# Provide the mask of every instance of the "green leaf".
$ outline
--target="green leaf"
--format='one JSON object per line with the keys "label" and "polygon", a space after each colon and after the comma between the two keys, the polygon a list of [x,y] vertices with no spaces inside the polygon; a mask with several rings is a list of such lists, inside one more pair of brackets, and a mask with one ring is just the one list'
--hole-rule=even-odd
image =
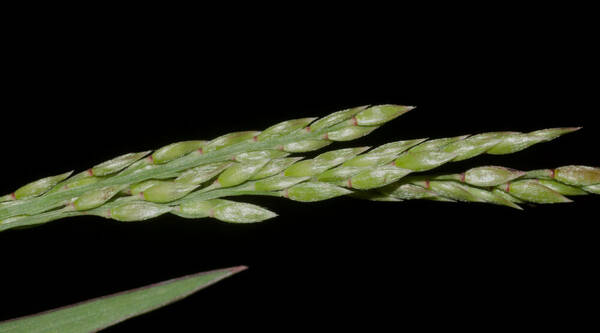
{"label": "green leaf", "polygon": [[128,319],[157,309],[182,299],[196,292],[221,280],[246,269],[245,265],[229,268],[194,274],[111,295],[105,296],[69,306],[30,316],[15,319],[0,323],[0,332],[4,333],[13,332],[77,333],[97,331],[116,324]]}

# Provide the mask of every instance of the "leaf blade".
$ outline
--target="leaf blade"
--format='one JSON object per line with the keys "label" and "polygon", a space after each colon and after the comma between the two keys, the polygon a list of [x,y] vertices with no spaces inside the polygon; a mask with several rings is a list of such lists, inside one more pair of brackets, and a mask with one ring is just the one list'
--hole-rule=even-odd
{"label": "leaf blade", "polygon": [[246,269],[245,265],[193,274],[102,297],[97,298],[33,315],[14,319],[0,323],[0,332],[48,332],[75,333],[95,331],[114,325],[128,319],[157,309],[182,299],[221,280]]}

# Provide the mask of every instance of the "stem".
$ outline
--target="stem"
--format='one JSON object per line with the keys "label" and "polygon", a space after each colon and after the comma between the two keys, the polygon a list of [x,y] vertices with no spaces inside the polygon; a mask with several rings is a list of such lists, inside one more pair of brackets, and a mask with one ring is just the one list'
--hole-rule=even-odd
{"label": "stem", "polygon": [[85,215],[83,212],[69,210],[65,208],[37,215],[29,216],[24,217],[8,223],[0,224],[0,231],[17,227],[22,227],[45,223],[56,220],[72,216]]}

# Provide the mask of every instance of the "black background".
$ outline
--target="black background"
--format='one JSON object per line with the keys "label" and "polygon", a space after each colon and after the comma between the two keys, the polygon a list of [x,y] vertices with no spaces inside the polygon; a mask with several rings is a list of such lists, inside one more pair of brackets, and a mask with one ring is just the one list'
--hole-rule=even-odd
{"label": "black background", "polygon": [[[86,29],[55,22],[47,27],[23,27],[6,42],[2,81],[2,155],[0,189],[7,193],[32,180],[72,170],[80,171],[120,154],[157,148],[175,141],[213,138],[228,132],[263,128],[286,119],[323,115],[352,106],[389,103],[414,105],[418,108],[382,127],[366,138],[329,148],[379,144],[402,139],[451,136],[501,130],[529,131],[548,127],[583,126],[583,130],[510,156],[482,156],[442,168],[452,172],[491,163],[525,170],[573,164],[598,165],[599,124],[595,120],[598,73],[586,18],[560,21],[557,16],[500,16],[474,15],[468,19],[423,15],[410,21],[406,17],[348,19],[330,30],[307,31],[310,20],[282,33],[278,22],[254,30],[252,24],[225,32],[225,26],[172,25],[116,27],[105,21]],[[146,222],[124,224],[93,217],[78,217],[24,230],[13,230],[0,233],[1,286],[0,321],[196,272],[237,265],[248,265],[250,269],[173,305],[118,325],[106,332],[155,331],[196,331],[208,324],[230,327],[366,327],[452,325],[512,326],[516,322],[564,324],[580,323],[592,314],[586,303],[597,298],[597,197],[589,196],[570,204],[525,207],[524,211],[479,204],[423,202],[379,203],[340,198],[317,203],[299,203],[281,199],[254,197],[240,198],[275,210],[280,216],[260,224],[235,225],[206,220],[187,220],[168,215]]]}

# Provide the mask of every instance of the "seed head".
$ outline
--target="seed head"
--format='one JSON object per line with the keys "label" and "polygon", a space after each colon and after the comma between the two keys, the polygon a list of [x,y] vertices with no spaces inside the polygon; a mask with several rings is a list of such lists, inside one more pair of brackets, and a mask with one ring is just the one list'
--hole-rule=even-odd
{"label": "seed head", "polygon": [[368,152],[357,156],[343,163],[343,166],[362,166],[364,167],[385,164],[394,160],[397,156],[397,155],[418,144],[424,141],[426,139],[417,139],[415,140],[401,141],[389,143],[375,148]]}
{"label": "seed head", "polygon": [[218,177],[218,184],[222,187],[229,187],[233,186],[238,185],[248,180],[270,161],[266,159],[262,160],[253,161],[245,163],[240,163],[234,164],[228,168],[223,171]]}
{"label": "seed head", "polygon": [[350,119],[359,112],[369,107],[367,106],[362,106],[358,107],[335,112],[329,115],[319,119],[310,125],[310,131],[316,131],[323,128],[327,128],[347,120]]}
{"label": "seed head", "polygon": [[244,152],[237,155],[232,159],[241,163],[245,163],[253,161],[261,160],[265,160],[285,157],[289,155],[289,153],[283,151],[277,150],[264,150],[260,151]]}
{"label": "seed head", "polygon": [[337,130],[335,130],[327,133],[326,138],[333,141],[349,141],[354,140],[367,135],[379,127],[380,126],[355,126],[351,125]]}
{"label": "seed head", "polygon": [[317,163],[327,165],[328,167],[332,167],[340,164],[344,162],[369,149],[369,147],[357,147],[353,148],[348,148],[335,150],[323,153],[315,157],[314,159]]}
{"label": "seed head", "polygon": [[562,135],[573,132],[580,129],[579,127],[571,127],[567,128],[555,128],[540,130],[528,133],[510,132],[506,132],[503,134],[499,143],[487,151],[488,154],[508,154],[520,151],[538,143],[552,140]]}
{"label": "seed head", "polygon": [[199,166],[185,171],[175,179],[175,182],[183,183],[188,184],[199,185],[213,178],[219,174],[224,170],[234,164],[234,162],[217,162]]}
{"label": "seed head", "polygon": [[181,203],[177,208],[172,211],[173,214],[187,218],[197,218],[210,217],[214,215],[213,210],[216,206],[227,201],[222,199],[204,200],[197,200],[187,200]]}
{"label": "seed head", "polygon": [[103,176],[115,173],[129,166],[150,153],[150,151],[144,151],[146,152],[135,153],[131,153],[125,154],[97,165],[92,168],[90,174],[96,176]]}
{"label": "seed head", "polygon": [[220,199],[215,199],[211,200],[193,200],[187,201],[179,205],[178,209],[173,210],[173,214],[188,218],[193,218],[212,217],[225,222],[236,223],[246,223],[259,222],[277,216],[277,214],[256,205]]}
{"label": "seed head", "polygon": [[545,186],[534,180],[527,180],[519,180],[498,186],[498,188],[507,192],[513,196],[525,201],[530,202],[543,204],[556,203],[573,202],[559,193]]}
{"label": "seed head", "polygon": [[129,187],[128,195],[129,194],[135,196],[137,196],[141,194],[141,193],[154,186],[166,182],[162,180],[151,179],[149,180],[143,181],[139,183],[133,184]]}
{"label": "seed head", "polygon": [[374,168],[370,168],[359,173],[353,176],[347,184],[350,187],[357,189],[364,190],[381,187],[387,185],[396,181],[412,172],[411,170],[401,168],[394,166],[385,165]]}
{"label": "seed head", "polygon": [[51,190],[47,192],[47,194],[64,191],[64,190],[76,188],[78,187],[96,183],[102,179],[102,177],[90,176],[88,171],[84,171],[61,182],[54,186]]}
{"label": "seed head", "polygon": [[152,155],[153,160],[155,164],[162,164],[170,161],[180,157],[198,149],[206,145],[207,141],[200,141],[186,141],[174,143],[163,147],[155,151]]}
{"label": "seed head", "polygon": [[587,192],[596,194],[600,194],[600,184],[595,184],[597,185],[592,185],[581,187]]}
{"label": "seed head", "polygon": [[43,178],[23,186],[15,191],[11,196],[17,200],[30,198],[35,197],[41,195],[45,193],[54,187],[54,186],[68,177],[73,173],[70,171],[59,175]]}
{"label": "seed head", "polygon": [[597,184],[600,184],[600,168],[585,166],[573,165],[569,166],[560,167],[555,170],[555,179],[563,183],[571,185],[580,186],[585,186]]}
{"label": "seed head", "polygon": [[351,197],[363,200],[375,201],[388,202],[396,202],[403,201],[402,199],[389,195],[387,195],[377,191],[357,191],[350,194],[348,195]]}
{"label": "seed head", "polygon": [[73,203],[74,208],[79,211],[87,210],[95,208],[100,206],[106,202],[114,196],[120,191],[128,185],[114,185],[101,188],[97,190],[90,191],[85,193],[76,199]]}
{"label": "seed head", "polygon": [[120,221],[126,222],[135,221],[141,221],[153,218],[171,211],[172,207],[157,204],[145,201],[134,201],[130,202],[126,202],[111,209],[110,214],[110,218]]}
{"label": "seed head", "polygon": [[524,175],[525,172],[498,166],[486,166],[469,169],[464,174],[462,181],[471,185],[483,187],[490,187],[509,182]]}
{"label": "seed head", "polygon": [[362,126],[371,126],[380,125],[385,123],[415,108],[411,106],[391,105],[377,105],[364,110],[355,115],[356,119],[357,125]]}
{"label": "seed head", "polygon": [[280,173],[293,164],[302,159],[302,157],[291,157],[289,158],[277,158],[270,161],[262,168],[259,171],[249,178],[249,180],[256,180],[266,178]]}
{"label": "seed head", "polygon": [[214,218],[215,218],[221,221],[233,223],[249,223],[260,222],[277,216],[277,214],[273,212],[253,204],[252,204],[231,201],[220,205],[214,208]]}
{"label": "seed head", "polygon": [[460,187],[469,193],[472,197],[474,202],[488,203],[510,207],[515,209],[522,210],[522,208],[515,203],[510,200],[508,200],[502,196],[497,195],[491,191],[477,187],[467,185],[454,182],[448,182],[450,183],[457,184],[458,187]]}
{"label": "seed head", "polygon": [[322,173],[317,176],[317,180],[323,182],[327,182],[331,183],[342,184],[355,175],[356,175],[365,170],[366,167],[350,166],[341,165],[335,168],[326,171]]}
{"label": "seed head", "polygon": [[142,192],[144,199],[151,202],[161,203],[165,203],[173,201],[179,199],[183,197],[198,187],[198,185],[188,184],[169,181],[166,181],[155,184]]}
{"label": "seed head", "polygon": [[290,177],[282,175],[276,175],[274,176],[257,181],[254,185],[254,189],[257,191],[275,191],[282,190],[294,185],[305,181],[311,178],[309,177]]}
{"label": "seed head", "polygon": [[423,151],[415,152],[409,151],[400,155],[395,161],[395,165],[398,167],[415,171],[426,171],[435,168],[452,160],[457,156],[454,152]]}
{"label": "seed head", "polygon": [[493,188],[495,189],[492,189],[492,193],[493,193],[497,196],[501,197],[506,200],[516,204],[522,204],[527,202],[513,196],[506,192],[497,188]]}
{"label": "seed head", "polygon": [[297,119],[285,121],[272,126],[266,129],[260,133],[257,137],[257,141],[263,141],[268,139],[285,135],[290,133],[296,130],[301,129],[305,127],[312,122],[318,118],[300,118],[302,119]]}
{"label": "seed head", "polygon": [[538,169],[540,170],[535,170],[527,171],[524,177],[524,178],[541,179],[554,179],[555,177],[555,170],[551,169]]}
{"label": "seed head", "polygon": [[20,220],[27,217],[27,215],[20,215],[11,217],[1,220],[0,221],[0,226],[5,225],[7,225],[19,220]]}
{"label": "seed head", "polygon": [[420,199],[430,199],[434,198],[439,197],[439,194],[420,186],[402,181],[400,181],[381,188],[380,192],[390,196],[405,200]]}
{"label": "seed head", "polygon": [[333,141],[322,139],[312,139],[308,140],[304,140],[283,145],[283,150],[287,152],[297,153],[302,152],[307,152],[317,150],[329,145]]}
{"label": "seed head", "polygon": [[580,188],[562,183],[554,180],[543,179],[539,179],[538,182],[542,185],[551,189],[563,195],[568,196],[587,195],[588,193]]}
{"label": "seed head", "polygon": [[461,184],[453,181],[429,181],[428,185],[431,190],[443,196],[454,200],[459,201],[474,202],[479,200],[474,194],[467,190],[467,188]]}
{"label": "seed head", "polygon": [[305,182],[293,186],[286,190],[285,191],[284,196],[296,201],[307,202],[321,201],[351,193],[350,190],[329,183],[319,182]]}
{"label": "seed head", "polygon": [[315,176],[352,158],[368,149],[368,147],[359,147],[357,148],[348,148],[335,150],[324,153],[317,156],[313,159],[305,160],[296,163],[287,168],[284,173],[286,176],[293,177],[310,177]]}
{"label": "seed head", "polygon": [[203,151],[207,152],[221,149],[228,146],[248,140],[250,140],[259,134],[260,134],[260,131],[242,131],[240,132],[235,132],[223,135],[219,137],[212,140],[203,147]]}
{"label": "seed head", "polygon": [[426,141],[422,143],[417,145],[411,149],[412,152],[431,151],[436,151],[440,150],[444,147],[451,143],[463,140],[469,137],[471,135],[463,135],[461,136],[435,139]]}
{"label": "seed head", "polygon": [[442,148],[443,151],[456,154],[456,157],[452,160],[457,161],[468,159],[481,154],[498,144],[501,140],[498,133],[484,133],[473,136],[449,144]]}

